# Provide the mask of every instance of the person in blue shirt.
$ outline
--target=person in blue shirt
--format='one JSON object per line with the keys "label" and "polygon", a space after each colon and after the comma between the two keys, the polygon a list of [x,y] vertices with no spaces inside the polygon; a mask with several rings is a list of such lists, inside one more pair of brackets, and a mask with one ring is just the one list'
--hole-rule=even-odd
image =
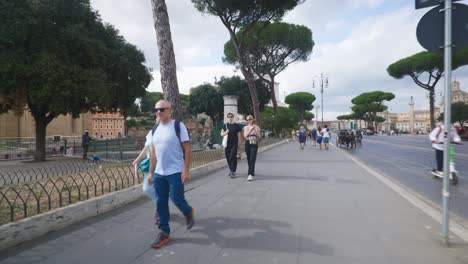
{"label": "person in blue shirt", "polygon": [[306,140],[306,132],[304,128],[304,126],[301,126],[299,130],[298,130],[296,134],[298,138],[300,145],[301,149],[304,149],[304,147]]}

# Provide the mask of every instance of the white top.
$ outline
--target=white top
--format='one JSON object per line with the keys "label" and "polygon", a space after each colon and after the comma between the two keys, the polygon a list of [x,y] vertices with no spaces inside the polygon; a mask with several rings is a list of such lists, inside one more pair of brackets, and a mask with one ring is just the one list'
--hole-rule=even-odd
{"label": "white top", "polygon": [[[439,126],[432,130],[432,131],[429,136],[430,140],[433,141],[440,142],[444,142],[444,126]],[[456,142],[460,142],[462,140],[461,139],[454,127],[450,128],[451,139]],[[439,150],[444,150],[444,144],[432,143],[432,147]]]}
{"label": "white top", "polygon": [[150,154],[150,148],[152,140],[152,130],[150,130],[146,136],[146,140],[144,146],[147,150],[146,151],[147,156],[145,157],[149,158]]}
{"label": "white top", "polygon": [[166,176],[182,172],[184,167],[184,156],[181,142],[185,142],[189,141],[188,133],[185,125],[181,121],[180,126],[180,141],[177,136],[174,125],[175,125],[175,119],[166,124],[160,123],[152,137],[152,144],[154,145],[156,154],[157,161],[155,172],[160,175]]}
{"label": "white top", "polygon": [[328,132],[326,128],[323,128],[321,132],[323,133],[323,137],[325,138],[329,138],[330,136],[329,130]]}

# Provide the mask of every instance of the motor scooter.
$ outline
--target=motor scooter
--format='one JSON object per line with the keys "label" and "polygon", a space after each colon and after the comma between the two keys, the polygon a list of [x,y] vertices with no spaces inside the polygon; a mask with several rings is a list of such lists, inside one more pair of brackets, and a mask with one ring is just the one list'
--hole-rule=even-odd
{"label": "motor scooter", "polygon": [[[449,157],[449,179],[452,184],[457,185],[458,183],[458,172],[455,168],[455,164],[454,159],[455,151],[453,146],[450,146]],[[434,176],[434,178],[444,178],[443,171],[442,173],[438,173],[438,172],[435,168],[434,170],[433,168],[432,173]],[[453,142],[451,143],[458,144],[462,144],[458,142]]]}

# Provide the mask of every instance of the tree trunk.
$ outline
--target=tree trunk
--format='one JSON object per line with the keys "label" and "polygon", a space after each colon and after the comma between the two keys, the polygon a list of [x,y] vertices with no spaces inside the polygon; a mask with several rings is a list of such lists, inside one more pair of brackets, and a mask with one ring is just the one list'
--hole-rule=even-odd
{"label": "tree trunk", "polygon": [[435,127],[434,110],[434,101],[435,91],[434,86],[433,88],[429,90],[429,95],[430,113],[430,120],[431,132]]}
{"label": "tree trunk", "polygon": [[270,75],[270,94],[274,110],[275,113],[279,112],[278,111],[278,105],[276,96],[275,91],[275,87],[274,83],[275,83],[274,79],[274,75]]}
{"label": "tree trunk", "polygon": [[173,118],[180,120],[182,117],[182,108],[177,79],[175,56],[171,34],[168,14],[165,0],[151,0],[155,30],[156,31],[157,42],[159,53],[161,80],[162,90],[163,90],[165,99],[169,101],[172,105],[173,111]]}
{"label": "tree trunk", "polygon": [[256,124],[260,127],[261,127],[261,117],[259,108],[259,104],[256,87],[255,85],[254,78],[253,74],[247,70],[245,70],[242,66],[242,72],[247,82],[249,89],[250,94],[252,101],[252,106],[254,113],[253,113],[256,120]]}
{"label": "tree trunk", "polygon": [[35,125],[35,141],[36,145],[35,148],[34,159],[36,162],[40,162],[45,161],[46,156],[45,149],[45,144],[46,130],[47,124],[45,116],[38,115],[34,115]]}

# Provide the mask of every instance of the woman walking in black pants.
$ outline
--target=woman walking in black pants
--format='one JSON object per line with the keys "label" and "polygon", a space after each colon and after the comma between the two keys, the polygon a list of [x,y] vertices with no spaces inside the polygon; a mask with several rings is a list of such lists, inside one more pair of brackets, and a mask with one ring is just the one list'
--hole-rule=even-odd
{"label": "woman walking in black pants", "polygon": [[234,179],[235,175],[237,166],[237,154],[238,146],[241,141],[241,129],[238,124],[234,122],[234,116],[231,112],[227,114],[228,119],[228,123],[225,124],[221,132],[221,136],[226,136],[228,137],[227,141],[227,145],[225,149],[225,154],[226,158],[230,171],[228,176]]}
{"label": "woman walking in black pants", "polygon": [[248,123],[244,128],[243,134],[246,140],[245,143],[245,149],[247,157],[248,165],[248,176],[247,180],[252,181],[255,174],[255,165],[258,148],[258,140],[260,136],[260,129],[254,122],[253,116],[249,115],[246,119]]}

